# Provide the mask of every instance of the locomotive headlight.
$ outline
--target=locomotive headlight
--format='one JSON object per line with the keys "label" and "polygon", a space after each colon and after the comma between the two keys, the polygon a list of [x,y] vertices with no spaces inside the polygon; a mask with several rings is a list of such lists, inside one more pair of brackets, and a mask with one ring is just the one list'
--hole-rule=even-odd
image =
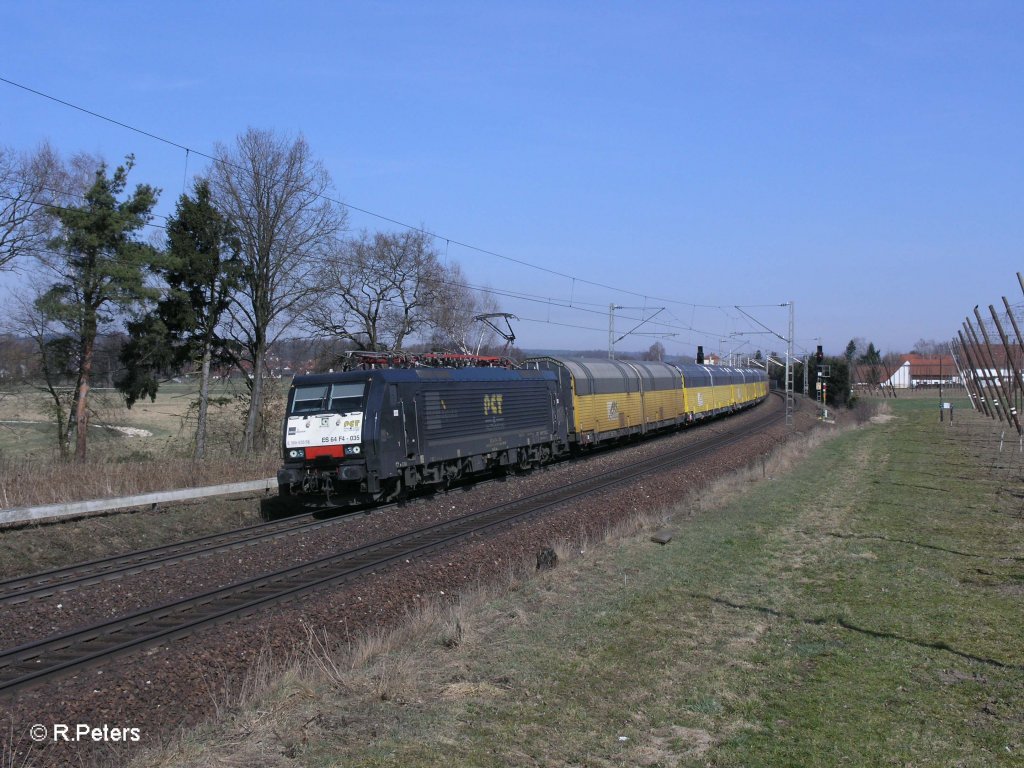
{"label": "locomotive headlight", "polygon": [[361,454],[361,445],[345,445],[345,456],[356,456]]}
{"label": "locomotive headlight", "polygon": [[301,448],[297,449],[289,449],[288,454],[289,458],[296,459],[300,459],[304,458],[304,449]]}

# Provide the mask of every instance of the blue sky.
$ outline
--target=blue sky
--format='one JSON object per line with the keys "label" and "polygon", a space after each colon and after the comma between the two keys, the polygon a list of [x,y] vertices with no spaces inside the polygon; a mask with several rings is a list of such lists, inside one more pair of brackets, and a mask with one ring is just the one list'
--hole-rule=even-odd
{"label": "blue sky", "polygon": [[[608,344],[608,303],[623,305],[615,326],[623,332],[658,307],[668,352],[692,354],[696,344],[722,351],[784,348],[776,337],[755,335],[760,323],[785,336],[789,314],[779,305],[794,300],[797,344],[841,354],[850,337],[865,337],[885,351],[906,351],[920,338],[949,339],[974,305],[1020,300],[1015,273],[1024,267],[1024,4],[1014,2],[440,2],[4,3],[5,48],[0,76],[206,153],[252,126],[305,137],[332,175],[338,200],[440,234],[439,250],[460,263],[472,283],[534,298],[501,297],[502,309],[516,314],[520,347],[602,349]],[[159,185],[165,215],[205,160],[0,82],[0,143],[27,150],[47,138],[64,153],[95,151],[115,163],[132,151],[138,160],[131,182]],[[395,229],[388,221],[352,211],[353,229]],[[619,342],[621,349],[644,349],[655,339],[637,336]]]}

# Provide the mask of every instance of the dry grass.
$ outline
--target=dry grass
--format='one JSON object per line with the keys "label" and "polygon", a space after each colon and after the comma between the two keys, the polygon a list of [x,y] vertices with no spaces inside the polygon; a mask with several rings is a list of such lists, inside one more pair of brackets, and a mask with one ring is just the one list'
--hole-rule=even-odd
{"label": "dry grass", "polygon": [[17,459],[0,455],[0,508],[42,505],[92,499],[111,498],[157,491],[260,479],[273,476],[281,463],[276,451],[243,457],[219,456],[198,461],[185,457],[91,459],[84,462],[67,461],[43,462],[33,459]]}
{"label": "dry grass", "polygon": [[0,399],[0,509],[130,495],[155,491],[258,479],[273,475],[280,464],[277,427],[283,408],[281,387],[271,388],[267,398],[266,416],[269,426],[268,445],[261,453],[239,457],[236,448],[241,435],[244,403],[240,393],[224,386],[216,394],[218,401],[211,410],[206,458],[198,462],[191,459],[195,428],[195,392],[186,385],[163,386],[155,402],[143,401],[128,410],[118,394],[110,391],[96,391],[90,401],[93,409],[87,461],[62,460],[56,450],[55,428],[44,395],[28,388]]}

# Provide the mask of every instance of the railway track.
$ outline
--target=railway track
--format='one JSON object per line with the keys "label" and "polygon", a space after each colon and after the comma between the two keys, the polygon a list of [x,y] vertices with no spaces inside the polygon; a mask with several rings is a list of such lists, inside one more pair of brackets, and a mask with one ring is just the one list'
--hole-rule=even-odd
{"label": "railway track", "polygon": [[[258,611],[269,605],[294,598],[323,587],[337,584],[394,563],[421,557],[455,543],[637,478],[696,460],[709,453],[728,446],[782,419],[781,413],[771,413],[740,429],[721,429],[707,439],[661,455],[619,467],[613,471],[450,520],[219,589],[0,652],[0,695],[8,694],[47,679],[155,643],[172,641],[208,626]],[[269,533],[265,535],[288,535],[289,531]],[[328,520],[313,524],[331,524]],[[103,579],[97,574],[89,578]]]}
{"label": "railway track", "polygon": [[304,515],[298,517],[264,523],[189,540],[86,562],[0,581],[0,604],[15,604],[144,571],[274,539],[304,533],[335,524],[344,518],[338,517],[313,520]]}

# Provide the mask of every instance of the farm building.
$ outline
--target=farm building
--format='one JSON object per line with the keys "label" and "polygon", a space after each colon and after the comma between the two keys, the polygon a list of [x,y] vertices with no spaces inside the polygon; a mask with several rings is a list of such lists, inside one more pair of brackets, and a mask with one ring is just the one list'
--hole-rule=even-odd
{"label": "farm building", "polygon": [[953,359],[952,355],[921,355],[912,353],[904,356],[886,383],[895,388],[913,388],[925,386],[958,386],[962,384],[958,370]]}

